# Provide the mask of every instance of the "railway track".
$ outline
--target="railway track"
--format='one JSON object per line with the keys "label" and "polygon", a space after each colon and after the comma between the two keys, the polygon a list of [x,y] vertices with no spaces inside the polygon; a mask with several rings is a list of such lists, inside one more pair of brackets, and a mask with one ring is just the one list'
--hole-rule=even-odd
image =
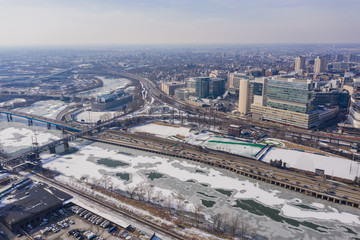
{"label": "railway track", "polygon": [[64,184],[57,182],[52,179],[45,177],[37,173],[33,172],[32,172],[35,176],[41,179],[45,182],[51,183],[51,184],[77,194],[86,199],[96,203],[109,209],[115,212],[123,215],[127,217],[131,220],[132,219],[160,232],[164,234],[165,235],[170,237],[169,239],[189,240],[189,238],[186,238],[172,231],[165,229],[158,225],[151,222],[145,220],[139,217],[129,213],[125,211],[120,210],[120,209],[110,205],[109,204],[105,205],[104,201],[98,200],[98,199],[83,193]]}
{"label": "railway track", "polygon": [[[124,136],[120,131],[118,134],[112,133],[102,133],[98,135],[98,138],[91,138],[92,140],[142,150],[163,154],[199,162],[205,163],[222,168],[231,169],[230,171],[241,172],[246,172],[252,175],[258,175],[259,177],[268,179],[267,182],[275,181],[296,188],[301,188],[321,194],[330,194],[330,197],[342,200],[344,196],[353,201],[359,203],[360,199],[359,189],[354,186],[349,186],[346,184],[338,184],[334,188],[334,183],[329,180],[324,181],[320,176],[308,176],[302,173],[293,171],[289,171],[270,166],[262,162],[247,158],[210,150],[209,153],[205,153],[197,151],[191,148],[177,149],[171,148],[172,143],[166,144],[161,140],[157,143],[152,137],[151,140],[146,141],[146,137],[142,136],[130,136],[127,132]],[[336,194],[330,193],[336,191]]]}

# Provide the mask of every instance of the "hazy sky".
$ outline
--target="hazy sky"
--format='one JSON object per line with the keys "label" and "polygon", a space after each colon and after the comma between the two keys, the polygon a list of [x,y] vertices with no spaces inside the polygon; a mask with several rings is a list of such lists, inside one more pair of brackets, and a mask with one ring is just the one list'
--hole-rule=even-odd
{"label": "hazy sky", "polygon": [[130,44],[197,43],[294,43],[360,43],[360,0],[0,0],[0,46],[17,45],[56,45],[101,44]]}

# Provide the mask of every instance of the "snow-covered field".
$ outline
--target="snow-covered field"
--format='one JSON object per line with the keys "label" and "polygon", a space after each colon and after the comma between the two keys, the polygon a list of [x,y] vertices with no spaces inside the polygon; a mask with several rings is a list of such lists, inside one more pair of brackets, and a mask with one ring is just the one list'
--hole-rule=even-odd
{"label": "snow-covered field", "polygon": [[141,125],[131,128],[131,131],[136,132],[144,132],[156,135],[156,136],[164,138],[172,138],[177,135],[184,136],[182,137],[188,138],[192,135],[190,131],[192,129],[185,127],[167,126],[162,124],[154,123],[149,123],[151,124],[147,124]]}
{"label": "snow-covered field", "polygon": [[75,120],[81,122],[94,123],[98,121],[99,120],[105,121],[120,115],[123,113],[121,112],[109,111],[103,112],[85,111],[82,112],[75,116]]}
{"label": "snow-covered field", "polygon": [[269,163],[271,159],[272,160],[280,160],[287,163],[287,167],[291,167],[305,170],[315,172],[315,169],[321,169],[325,170],[325,174],[342,178],[353,180],[356,176],[360,176],[360,162],[356,162],[351,160],[346,159],[337,157],[320,155],[304,152],[293,150],[284,149],[276,148],[272,148],[263,158],[262,160]]}
{"label": "snow-covered field", "polygon": [[182,127],[175,125],[166,125],[159,123],[148,123],[131,128],[131,131],[136,132],[144,132],[148,133],[153,134],[159,137],[186,141],[188,143],[194,145],[200,145],[211,149],[224,151],[243,156],[254,157],[265,145],[258,144],[254,144],[234,139],[219,137],[214,136],[214,134],[210,132],[196,132],[187,127]]}
{"label": "snow-covered field", "polygon": [[42,101],[36,102],[31,105],[27,107],[15,109],[15,110],[27,113],[41,116],[46,117],[53,119],[56,119],[57,114],[61,112],[64,108],[65,109],[68,104],[62,101],[58,100],[45,100],[47,101]]}
{"label": "snow-covered field", "polygon": [[0,108],[5,107],[13,106],[13,104],[18,103],[22,103],[26,102],[26,99],[18,98],[17,98],[3,102],[0,102]]}

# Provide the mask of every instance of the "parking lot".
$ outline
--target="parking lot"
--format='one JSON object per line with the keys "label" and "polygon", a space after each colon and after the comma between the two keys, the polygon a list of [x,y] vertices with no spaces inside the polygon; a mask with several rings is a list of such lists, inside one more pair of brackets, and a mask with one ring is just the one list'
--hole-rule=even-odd
{"label": "parking lot", "polygon": [[[117,240],[121,239],[134,240],[147,240],[151,237],[142,234],[137,230],[130,226],[125,229],[96,214],[76,205],[69,205],[54,212],[44,219],[40,226],[33,228],[30,224],[25,229],[33,239],[64,240],[72,239],[85,240],[91,239],[96,240],[100,240],[104,239],[109,240]],[[23,240],[28,239],[26,236],[18,233],[12,234],[8,231],[6,231],[7,239],[16,239]]]}

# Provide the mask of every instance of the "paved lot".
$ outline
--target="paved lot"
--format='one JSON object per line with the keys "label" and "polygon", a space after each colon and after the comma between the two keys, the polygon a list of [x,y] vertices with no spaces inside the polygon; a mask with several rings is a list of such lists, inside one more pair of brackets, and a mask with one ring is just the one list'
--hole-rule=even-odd
{"label": "paved lot", "polygon": [[[126,238],[122,236],[114,236],[108,232],[109,228],[105,228],[101,226],[92,223],[86,219],[71,211],[70,208],[66,208],[66,212],[63,216],[57,211],[55,217],[53,214],[49,219],[48,223],[42,226],[39,226],[31,230],[27,229],[28,233],[35,239],[36,236],[41,236],[41,239],[52,240],[64,240],[79,239],[72,235],[69,235],[69,231],[76,229],[82,232],[90,231],[100,238],[94,238],[97,239],[115,240],[124,239],[133,240],[137,239],[142,240],[148,240],[150,237],[141,235],[136,231],[132,234],[124,229],[118,228],[120,233],[123,232],[127,232]],[[6,236],[0,235],[0,240],[7,239],[12,239],[27,240],[26,236],[17,237],[17,233],[11,233],[5,226],[1,224],[0,229],[5,232]],[[42,233],[46,228],[50,229],[54,225],[59,231],[55,233],[52,230],[46,233]],[[65,223],[64,229],[57,223]],[[84,235],[84,240],[87,239]]]}

